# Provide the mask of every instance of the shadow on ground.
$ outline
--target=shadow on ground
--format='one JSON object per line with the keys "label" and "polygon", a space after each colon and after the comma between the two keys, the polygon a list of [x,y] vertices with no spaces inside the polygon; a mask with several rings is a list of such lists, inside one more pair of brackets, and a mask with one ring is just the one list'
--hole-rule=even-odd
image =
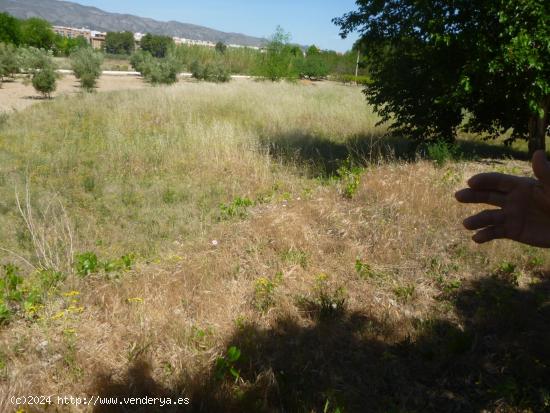
{"label": "shadow on ground", "polygon": [[[139,362],[131,367],[122,381],[113,380],[106,376],[99,377],[96,386],[90,393],[108,396],[158,397],[163,396],[190,397],[192,405],[176,408],[141,409],[97,407],[94,412],[153,411],[235,412],[477,412],[486,411],[503,412],[550,412],[550,278],[546,275],[528,289],[520,289],[506,281],[491,276],[481,280],[448,297],[441,297],[456,308],[457,320],[416,320],[416,338],[397,341],[387,339],[398,326],[389,325],[370,315],[343,311],[327,314],[318,309],[310,309],[308,322],[280,318],[269,330],[252,325],[241,325],[227,341],[228,348],[234,346],[240,350],[240,357],[235,362],[228,356],[201,377],[183,378],[175,388],[165,389],[152,380],[147,363]],[[231,374],[231,370],[240,372],[238,380]]]}
{"label": "shadow on ground", "polygon": [[[261,139],[262,144],[267,147],[271,156],[284,162],[306,166],[312,176],[326,177],[334,175],[345,160],[351,160],[354,164],[363,165],[375,163],[381,160],[399,160],[412,161],[428,157],[425,144],[416,143],[399,136],[386,134],[382,132],[352,137],[344,141],[338,141],[323,137],[296,131],[281,135],[265,137]],[[511,159],[528,160],[527,153],[515,149],[509,146],[501,145],[481,140],[457,140],[457,147],[450,156],[466,160],[477,160],[489,158],[493,160]]]}

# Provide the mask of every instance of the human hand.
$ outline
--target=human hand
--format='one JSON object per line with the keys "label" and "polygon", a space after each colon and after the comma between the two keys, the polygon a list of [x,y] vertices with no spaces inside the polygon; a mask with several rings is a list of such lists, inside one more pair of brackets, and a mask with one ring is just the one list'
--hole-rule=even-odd
{"label": "human hand", "polygon": [[463,225],[470,230],[478,230],[471,239],[478,243],[483,243],[496,239],[509,239],[533,246],[550,248],[550,164],[546,159],[545,151],[540,150],[534,153],[532,160],[532,168],[537,179],[507,175],[499,173],[484,173],[476,175],[468,180],[469,188],[458,191],[455,196],[460,203],[483,203],[499,207],[500,209],[485,210],[464,220]]}

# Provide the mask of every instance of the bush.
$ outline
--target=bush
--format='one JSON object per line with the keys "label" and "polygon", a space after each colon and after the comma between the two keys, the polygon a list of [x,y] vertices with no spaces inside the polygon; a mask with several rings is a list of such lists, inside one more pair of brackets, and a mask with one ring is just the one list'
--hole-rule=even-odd
{"label": "bush", "polygon": [[75,260],[76,273],[80,276],[83,277],[96,272],[99,270],[100,264],[98,258],[96,254],[92,252],[87,252],[80,254],[76,255]]}
{"label": "bush", "polygon": [[441,167],[445,165],[448,161],[455,160],[460,158],[460,153],[458,145],[449,143],[445,141],[441,140],[425,144],[421,151],[426,157],[434,162],[436,166]]}
{"label": "bush", "polygon": [[56,89],[58,76],[55,70],[55,65],[52,56],[52,52],[32,47],[25,49],[20,49],[20,53],[19,58],[22,71],[27,73],[27,75],[31,80],[33,87],[40,93],[46,97],[50,97],[52,92]]}
{"label": "bush", "polygon": [[130,62],[133,67],[149,82],[153,84],[172,84],[177,82],[177,76],[181,68],[181,64],[172,56],[162,59],[156,59],[148,51],[138,51],[132,55]]}
{"label": "bush", "polygon": [[175,44],[173,40],[170,36],[154,35],[147,33],[141,40],[140,44],[142,50],[151,53],[151,55],[157,58],[166,58],[170,50],[174,48]]}
{"label": "bush", "polygon": [[4,77],[11,77],[19,71],[19,61],[17,53],[17,49],[12,45],[8,44],[0,43],[0,86]]}
{"label": "bush", "polygon": [[144,76],[149,67],[153,60],[152,55],[148,52],[140,50],[134,53],[133,53],[130,59],[130,63],[133,68]]}
{"label": "bush", "polygon": [[208,81],[215,82],[227,82],[231,80],[231,76],[229,72],[221,62],[201,64],[196,60],[191,66],[192,75],[195,79]]}
{"label": "bush", "polygon": [[37,91],[47,98],[51,98],[51,93],[55,91],[57,86],[57,75],[55,71],[51,67],[47,67],[35,73],[32,78],[32,84],[36,91]]}
{"label": "bush", "polygon": [[181,67],[178,62],[174,59],[170,58],[164,59],[158,59],[154,60],[150,66],[149,73],[145,76],[148,81],[153,84],[172,84],[177,82],[177,76],[179,71]]}
{"label": "bush", "polygon": [[309,55],[305,58],[297,61],[298,70],[301,78],[318,79],[325,78],[329,72],[329,68],[318,53],[313,55]]}
{"label": "bush", "polygon": [[103,56],[99,53],[90,48],[82,48],[71,54],[71,66],[76,78],[79,79],[82,88],[90,91],[95,87],[97,79],[101,76],[101,66],[103,62]]}
{"label": "bush", "polygon": [[371,78],[368,76],[357,76],[349,74],[340,74],[335,77],[334,80],[344,83],[355,83],[361,85],[367,85],[371,83]]}

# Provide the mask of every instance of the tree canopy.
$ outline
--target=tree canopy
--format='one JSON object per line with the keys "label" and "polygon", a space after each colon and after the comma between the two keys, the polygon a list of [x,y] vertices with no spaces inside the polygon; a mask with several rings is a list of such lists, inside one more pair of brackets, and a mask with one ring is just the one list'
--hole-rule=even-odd
{"label": "tree canopy", "polygon": [[20,21],[16,18],[12,16],[7,13],[0,13],[0,43],[9,43],[19,45],[21,41],[21,25]]}
{"label": "tree canopy", "polygon": [[21,43],[28,46],[33,47],[47,49],[52,49],[55,44],[55,34],[50,23],[43,19],[37,18],[30,18],[21,22]]}
{"label": "tree canopy", "polygon": [[106,53],[115,54],[125,54],[129,55],[133,52],[135,48],[135,44],[133,32],[125,32],[108,32],[106,36],[104,47]]}
{"label": "tree canopy", "polygon": [[417,139],[453,139],[460,128],[494,137],[510,132],[508,141],[519,138],[528,139],[530,152],[545,146],[550,106],[550,9],[547,0],[438,0],[429,2],[417,0],[357,0],[358,9],[334,20],[344,37],[354,30],[359,30],[361,47],[366,49],[369,73],[372,80],[365,90],[366,97],[385,121],[391,121],[393,129]]}
{"label": "tree canopy", "polygon": [[149,33],[142,37],[140,44],[141,49],[150,53],[153,57],[162,58],[166,57],[170,49],[174,47],[175,44],[172,38],[168,36],[154,35]]}

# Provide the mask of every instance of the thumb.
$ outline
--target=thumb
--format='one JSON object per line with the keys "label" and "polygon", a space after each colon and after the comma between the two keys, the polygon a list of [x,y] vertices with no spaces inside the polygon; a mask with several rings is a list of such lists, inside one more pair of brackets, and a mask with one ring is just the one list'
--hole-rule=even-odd
{"label": "thumb", "polygon": [[550,163],[547,161],[545,151],[543,150],[538,150],[533,154],[532,161],[532,165],[533,171],[535,175],[543,185],[550,186]]}

